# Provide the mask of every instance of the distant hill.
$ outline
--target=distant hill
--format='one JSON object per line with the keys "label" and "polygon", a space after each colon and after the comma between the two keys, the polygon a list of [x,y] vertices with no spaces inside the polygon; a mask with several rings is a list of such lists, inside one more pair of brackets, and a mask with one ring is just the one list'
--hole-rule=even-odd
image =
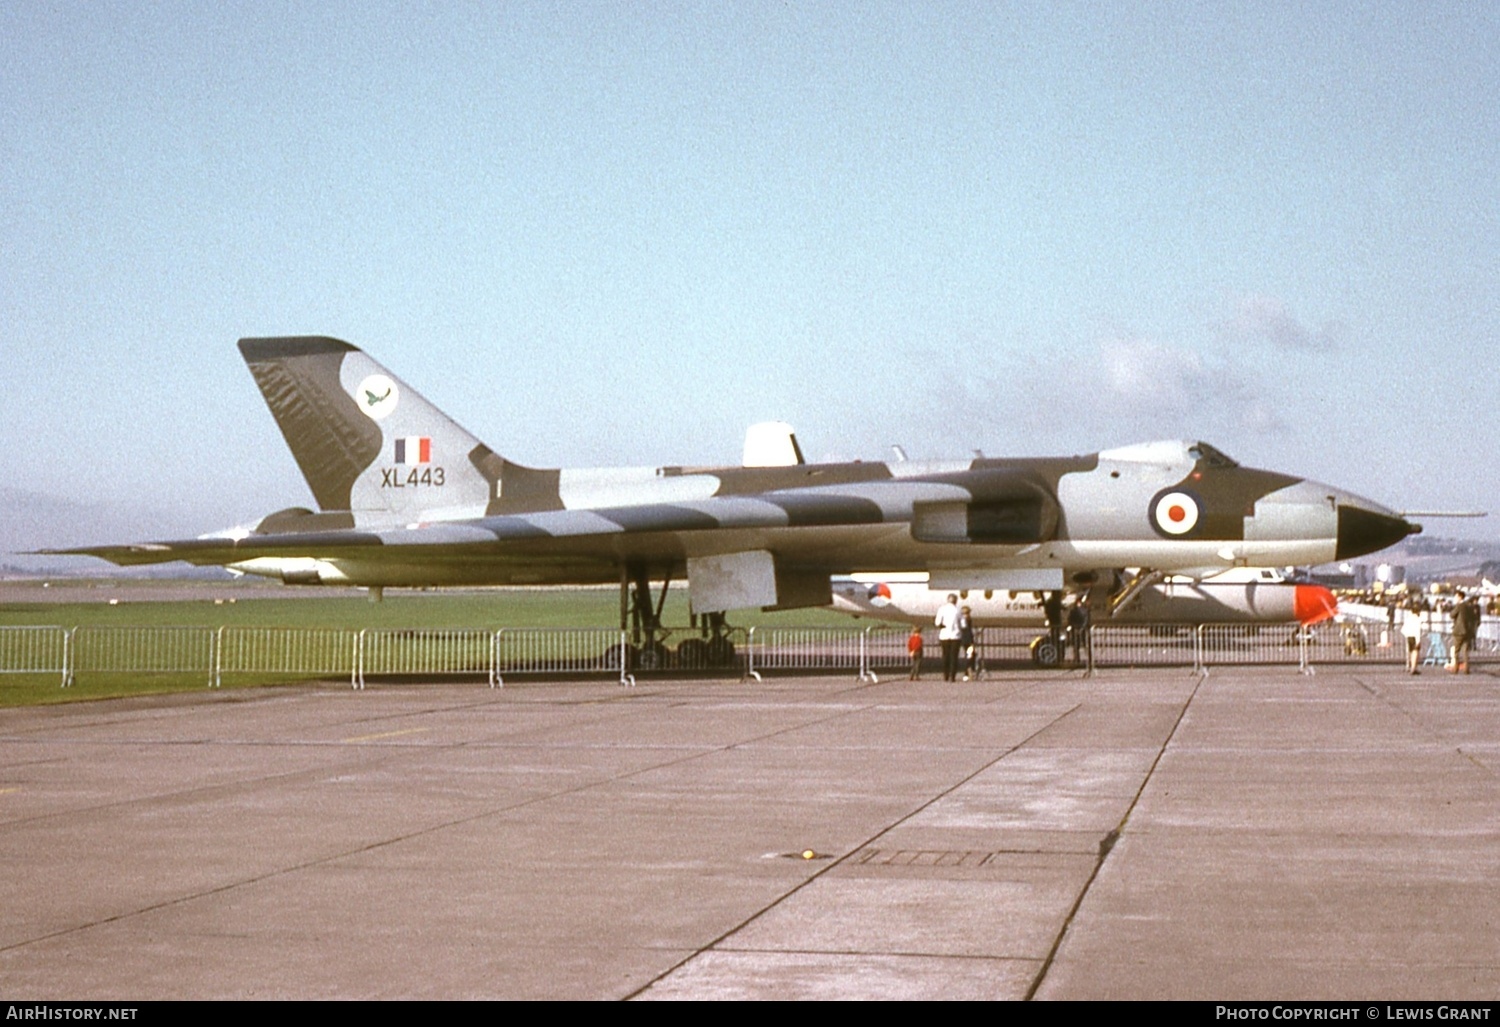
{"label": "distant hill", "polygon": [[[1362,557],[1351,563],[1374,568],[1382,564],[1404,568],[1405,580],[1418,584],[1458,577],[1477,577],[1484,573],[1487,564],[1491,572],[1500,564],[1500,542],[1463,540],[1422,535],[1407,539],[1381,552]],[[1330,570],[1338,565],[1326,565]]]}
{"label": "distant hill", "polygon": [[125,570],[94,558],[24,555],[34,550],[156,538],[191,537],[205,530],[201,524],[187,524],[184,515],[115,505],[105,502],[80,502],[40,493],[0,486],[0,575],[22,575],[158,577],[225,577],[223,570],[194,569],[182,564]]}

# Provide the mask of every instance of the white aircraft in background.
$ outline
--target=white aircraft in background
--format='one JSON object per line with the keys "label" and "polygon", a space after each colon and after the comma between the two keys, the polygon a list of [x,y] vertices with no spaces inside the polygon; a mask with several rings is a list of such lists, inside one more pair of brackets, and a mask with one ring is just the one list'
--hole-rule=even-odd
{"label": "white aircraft in background", "polygon": [[[1144,589],[1109,618],[1112,624],[1290,623],[1315,624],[1333,617],[1339,612],[1335,595],[1323,586],[1288,581],[1280,571],[1266,568],[1241,568],[1199,580],[1175,575]],[[986,589],[933,589],[922,574],[888,575],[856,574],[833,582],[834,610],[854,616],[928,626],[948,594],[957,594],[961,605],[969,605],[975,626],[1046,626],[1042,592]]]}
{"label": "white aircraft in background", "polygon": [[[1175,575],[1136,591],[1130,600],[1109,613],[1110,624],[1183,626],[1213,623],[1296,623],[1306,626],[1332,618],[1338,613],[1337,598],[1324,586],[1291,582],[1277,570],[1265,568],[1237,568],[1201,580]],[[833,581],[834,610],[855,616],[931,627],[938,609],[949,594],[957,594],[960,604],[968,607],[976,627],[1047,628],[1043,592],[990,589],[934,589],[922,574],[892,575],[857,574]],[[1029,647],[1034,662],[1053,667],[1062,660],[1061,620],[1056,633],[1039,635]],[[1110,601],[1103,591],[1091,594],[1091,604],[1107,611]]]}

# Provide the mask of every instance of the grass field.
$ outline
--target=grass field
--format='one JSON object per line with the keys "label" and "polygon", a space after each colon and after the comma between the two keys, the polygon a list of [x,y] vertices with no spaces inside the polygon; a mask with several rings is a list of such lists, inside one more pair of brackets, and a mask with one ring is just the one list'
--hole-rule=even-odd
{"label": "grass field", "polygon": [[[430,592],[392,591],[380,602],[372,602],[363,592],[295,590],[264,586],[192,582],[55,582],[43,591],[41,583],[8,584],[0,602],[0,627],[17,626],[176,628],[260,627],[418,630],[429,629],[572,628],[618,628],[620,616],[618,589],[517,588]],[[113,672],[79,674],[75,684],[63,690],[58,675],[0,674],[0,707],[204,689],[204,674]],[[847,628],[866,624],[823,609],[776,612],[745,611],[729,618],[735,627],[806,626]],[[663,623],[684,638],[689,619],[686,588],[672,588],[663,612]],[[286,682],[286,675],[261,679],[240,675],[225,679],[225,687],[261,686]]]}
{"label": "grass field", "polygon": [[[438,591],[390,590],[381,602],[372,602],[362,590],[298,589],[259,585],[238,586],[196,582],[82,582],[56,583],[43,594],[39,585],[9,588],[0,602],[0,625],[57,625],[70,628],[87,624],[155,626],[270,626],[370,628],[618,627],[620,616],[617,588],[508,588]],[[729,618],[735,627],[785,625],[846,627],[858,622],[826,609],[806,609],[771,613],[751,610],[737,612]],[[661,618],[666,626],[687,627],[689,620],[687,590],[679,583],[671,589]],[[155,592],[171,597],[155,600]],[[38,598],[26,602],[29,591]]]}

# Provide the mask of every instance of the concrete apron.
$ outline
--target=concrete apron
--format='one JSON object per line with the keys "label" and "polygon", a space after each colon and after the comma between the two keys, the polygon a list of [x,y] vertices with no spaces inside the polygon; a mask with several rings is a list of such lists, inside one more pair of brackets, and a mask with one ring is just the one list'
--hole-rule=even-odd
{"label": "concrete apron", "polygon": [[644,683],[632,690],[601,682],[524,685],[265,689],[0,711],[0,990],[13,999],[289,997],[710,998],[1492,998],[1500,988],[1500,891],[1491,886],[1500,862],[1500,700],[1491,675],[1404,677],[1397,668],[1327,668],[1310,677],[1273,667],[1217,670],[1203,682],[1178,670],[1008,674],[970,683],[892,681],[862,686],[846,678]]}

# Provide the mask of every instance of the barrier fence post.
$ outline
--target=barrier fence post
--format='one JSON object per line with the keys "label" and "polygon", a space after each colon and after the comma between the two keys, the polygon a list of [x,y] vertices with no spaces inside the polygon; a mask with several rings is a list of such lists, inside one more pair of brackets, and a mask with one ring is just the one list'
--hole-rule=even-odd
{"label": "barrier fence post", "polygon": [[495,631],[491,640],[490,657],[490,679],[489,684],[491,688],[500,687],[504,685],[502,673],[500,667],[500,655],[504,628]]}
{"label": "barrier fence post", "polygon": [[1199,624],[1194,631],[1194,674],[1204,677],[1208,677],[1208,671],[1204,641],[1207,625]]}
{"label": "barrier fence post", "polygon": [[867,627],[859,636],[859,680],[863,683],[878,683],[878,677],[869,669],[868,648],[868,641],[871,628]]}
{"label": "barrier fence post", "polygon": [[351,685],[354,690],[363,690],[365,686],[364,675],[364,642],[367,629],[361,629],[355,637],[353,642],[354,650],[352,664]]}
{"label": "barrier fence post", "polygon": [[73,642],[76,627],[65,630],[63,644],[62,675],[61,688],[70,687],[74,682],[72,661],[73,657]]}
{"label": "barrier fence post", "polygon": [[747,630],[746,651],[746,679],[753,679],[758,682],[762,680],[761,674],[754,669],[754,656],[756,645],[756,627],[752,626]]}
{"label": "barrier fence post", "polygon": [[627,632],[622,629],[619,633],[619,639],[618,648],[620,664],[620,675],[619,684],[623,687],[635,687],[636,679],[629,669],[631,651]]}
{"label": "barrier fence post", "polygon": [[1310,662],[1309,646],[1311,631],[1299,626],[1298,632],[1299,644],[1299,672],[1305,675],[1314,675],[1315,671]]}

